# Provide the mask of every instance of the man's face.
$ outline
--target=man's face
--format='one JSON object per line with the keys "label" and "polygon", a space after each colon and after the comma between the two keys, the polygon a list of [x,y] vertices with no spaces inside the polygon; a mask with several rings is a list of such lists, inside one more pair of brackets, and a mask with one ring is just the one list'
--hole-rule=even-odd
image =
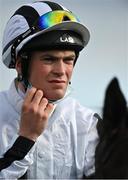
{"label": "man's face", "polygon": [[64,96],[72,74],[74,62],[76,56],[74,51],[64,50],[52,50],[48,51],[37,51],[32,54],[32,59],[30,64],[29,75],[29,81],[32,85],[38,89],[39,89],[43,90],[44,94],[45,97],[50,100],[55,100],[60,99]]}

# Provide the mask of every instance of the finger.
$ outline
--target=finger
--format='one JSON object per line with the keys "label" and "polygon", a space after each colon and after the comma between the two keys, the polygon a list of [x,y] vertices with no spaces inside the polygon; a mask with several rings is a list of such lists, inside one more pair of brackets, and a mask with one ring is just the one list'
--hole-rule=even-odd
{"label": "finger", "polygon": [[43,95],[43,91],[41,90],[37,90],[34,95],[32,101],[32,103],[36,104],[40,104],[41,100],[42,102]]}
{"label": "finger", "polygon": [[45,111],[48,115],[49,114],[53,111],[54,107],[55,106],[51,103],[48,103],[46,109],[45,107]]}
{"label": "finger", "polygon": [[33,98],[35,93],[37,90],[37,89],[33,87],[30,89],[28,89],[25,97],[25,103],[30,103],[31,102]]}
{"label": "finger", "polygon": [[43,112],[46,108],[48,104],[48,100],[46,98],[42,98],[39,105],[41,111]]}

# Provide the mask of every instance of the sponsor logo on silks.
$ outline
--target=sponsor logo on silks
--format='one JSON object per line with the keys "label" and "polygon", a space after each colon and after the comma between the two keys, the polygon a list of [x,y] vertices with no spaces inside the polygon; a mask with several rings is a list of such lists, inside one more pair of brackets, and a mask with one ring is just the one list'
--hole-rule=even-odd
{"label": "sponsor logo on silks", "polygon": [[64,34],[64,35],[60,37],[60,42],[64,42],[73,43],[75,42],[73,38],[69,35],[68,34]]}

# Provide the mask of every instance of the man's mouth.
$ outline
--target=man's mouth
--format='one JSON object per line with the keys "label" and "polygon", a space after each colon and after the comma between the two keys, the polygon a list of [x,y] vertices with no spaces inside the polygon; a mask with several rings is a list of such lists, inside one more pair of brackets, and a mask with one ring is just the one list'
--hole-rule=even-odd
{"label": "man's mouth", "polygon": [[62,80],[51,80],[48,82],[53,83],[58,83],[59,84],[66,83],[66,81]]}

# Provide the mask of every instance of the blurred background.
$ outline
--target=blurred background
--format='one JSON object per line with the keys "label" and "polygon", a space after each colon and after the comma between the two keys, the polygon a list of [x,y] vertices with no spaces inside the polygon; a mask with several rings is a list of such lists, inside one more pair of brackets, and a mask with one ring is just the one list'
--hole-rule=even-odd
{"label": "blurred background", "polygon": [[[76,14],[79,18],[88,28],[90,32],[91,36],[90,42],[86,47],[81,53],[76,65],[74,69],[74,74],[72,80],[73,96],[78,99],[80,103],[92,109],[102,115],[102,108],[104,99],[104,95],[106,87],[112,78],[116,76],[119,79],[121,88],[126,98],[128,98],[128,0],[65,0],[53,0],[56,2],[60,3],[68,8]],[[10,17],[19,6],[25,3],[33,2],[31,0],[0,0],[0,40],[0,53],[2,53],[2,37],[5,25]],[[0,91],[8,89],[12,80],[16,75],[15,70],[9,70],[0,62]]]}

